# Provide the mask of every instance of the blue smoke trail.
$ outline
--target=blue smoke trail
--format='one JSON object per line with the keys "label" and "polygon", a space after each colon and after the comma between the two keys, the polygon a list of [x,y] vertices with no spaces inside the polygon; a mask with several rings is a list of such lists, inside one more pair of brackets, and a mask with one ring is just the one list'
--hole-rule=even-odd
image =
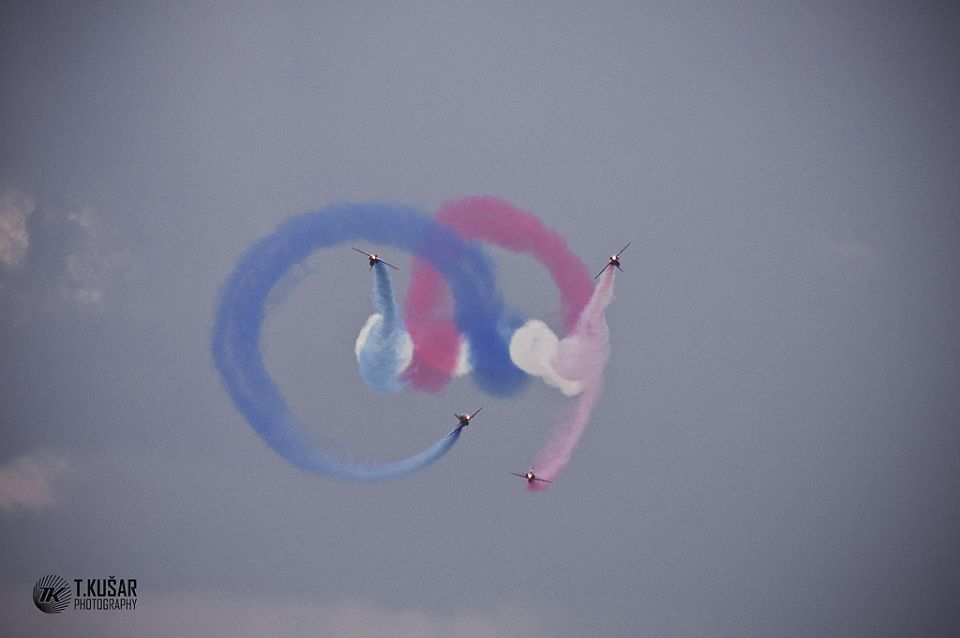
{"label": "blue smoke trail", "polygon": [[314,250],[358,239],[388,245],[416,254],[446,278],[455,303],[455,323],[470,343],[474,379],[483,391],[503,397],[520,391],[528,377],[509,360],[509,335],[522,323],[519,317],[507,312],[497,291],[491,262],[475,243],[461,241],[455,230],[445,227],[413,208],[386,204],[341,204],[291,218],[280,225],[273,234],[254,243],[240,259],[221,291],[211,343],[213,360],[234,403],[265,442],[289,462],[302,469],[356,481],[375,481],[400,477],[427,466],[448,451],[460,436],[457,429],[427,449],[406,459],[383,465],[362,465],[337,459],[322,450],[293,415],[264,365],[260,351],[260,337],[270,291],[292,267],[301,262]]}
{"label": "blue smoke trail", "polygon": [[399,375],[406,367],[412,355],[412,342],[406,330],[394,297],[392,283],[386,266],[381,262],[375,262],[374,267],[373,303],[379,315],[370,329],[358,354],[358,360],[361,376],[370,388],[379,393],[395,393],[405,388],[407,384],[399,379]]}

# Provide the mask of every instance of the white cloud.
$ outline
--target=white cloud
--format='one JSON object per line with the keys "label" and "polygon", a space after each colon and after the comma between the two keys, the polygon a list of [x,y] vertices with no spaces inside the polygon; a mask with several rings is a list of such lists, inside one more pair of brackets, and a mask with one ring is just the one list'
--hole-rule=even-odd
{"label": "white cloud", "polygon": [[68,297],[81,304],[101,304],[105,296],[105,272],[101,261],[96,254],[86,254],[77,253],[68,255],[65,260],[65,293]]}
{"label": "white cloud", "polygon": [[[52,291],[58,298],[80,306],[96,308],[102,307],[117,280],[130,275],[130,251],[118,246],[116,231],[104,222],[102,214],[89,207],[53,207],[48,202],[37,205],[33,196],[16,189],[0,189],[0,276],[7,275],[0,283],[0,292],[10,290],[14,295],[3,299],[14,299],[20,315],[28,315],[26,308],[30,300],[36,301]],[[31,214],[41,218],[36,227],[44,229],[43,251],[34,250],[32,244],[38,239],[30,234],[27,221]],[[35,252],[28,263],[23,260],[31,251]],[[20,283],[14,287],[14,276]]]}
{"label": "white cloud", "polygon": [[44,450],[19,457],[0,466],[0,511],[13,510],[20,508],[39,510],[51,507],[58,502],[59,484],[69,468],[69,463],[66,457],[56,452]]}
{"label": "white cloud", "polygon": [[[105,637],[135,635],[144,638],[175,636],[193,636],[233,638],[278,638],[308,636],[324,638],[372,638],[386,636],[393,638],[491,638],[517,635],[526,638],[543,638],[560,634],[561,621],[544,610],[507,603],[486,611],[472,610],[444,613],[436,613],[420,610],[389,609],[366,601],[346,600],[335,603],[324,603],[301,598],[283,598],[274,596],[234,595],[224,592],[204,590],[193,592],[165,593],[152,592],[141,582],[136,609],[109,614],[69,610],[69,624],[72,635]],[[16,592],[7,592],[0,607],[12,629],[28,630],[42,621],[51,624]]]}
{"label": "white cloud", "polygon": [[26,223],[28,217],[33,213],[35,206],[33,198],[21,191],[15,190],[6,190],[0,193],[0,264],[13,267],[17,266],[25,256],[29,248],[29,236]]}
{"label": "white cloud", "polygon": [[[156,617],[157,635],[187,635],[207,618],[214,622],[194,635],[243,637],[312,635],[327,638],[364,638],[376,636],[390,636],[394,638],[492,638],[505,635],[523,635],[528,638],[547,635],[537,615],[512,606],[505,606],[490,612],[470,611],[442,615],[420,610],[398,610],[386,609],[365,601],[345,601],[335,604],[319,604],[304,600],[289,600],[249,597],[238,599],[207,593],[198,595],[171,597],[167,604],[178,609],[176,625],[168,626],[172,619],[169,609]],[[143,636],[150,636],[150,632],[139,632]]]}
{"label": "white cloud", "polygon": [[109,240],[97,215],[87,207],[67,214],[67,221],[79,231],[76,243],[64,259],[64,282],[63,291],[66,297],[82,305],[101,305],[104,301],[110,283],[130,259],[128,251],[112,249]]}

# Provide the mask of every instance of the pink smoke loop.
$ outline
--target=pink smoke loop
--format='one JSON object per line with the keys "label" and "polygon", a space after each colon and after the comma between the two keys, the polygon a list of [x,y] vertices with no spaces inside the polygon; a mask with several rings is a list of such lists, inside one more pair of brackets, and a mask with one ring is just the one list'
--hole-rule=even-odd
{"label": "pink smoke loop", "polygon": [[[578,257],[571,253],[562,237],[544,226],[538,218],[497,197],[481,196],[447,202],[438,210],[437,221],[454,228],[464,240],[482,240],[515,252],[531,255],[547,269],[560,293],[564,316],[564,328],[570,331],[593,293],[592,281],[586,267]],[[448,383],[456,370],[461,338],[452,320],[452,304],[445,280],[424,261],[416,258],[405,308],[405,323],[414,345],[413,357],[402,377],[416,388],[435,392]]]}

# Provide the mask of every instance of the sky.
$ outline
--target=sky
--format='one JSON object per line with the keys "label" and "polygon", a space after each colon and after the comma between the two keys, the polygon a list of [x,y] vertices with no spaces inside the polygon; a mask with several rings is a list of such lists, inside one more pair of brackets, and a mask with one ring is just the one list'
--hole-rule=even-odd
{"label": "sky", "polygon": [[[958,9],[948,3],[464,2],[83,3],[15,0],[0,4],[0,626],[4,635],[171,636],[461,637],[957,635],[960,580],[960,392],[960,181]],[[296,414],[348,458],[388,461],[422,449],[455,426],[452,413],[484,408],[450,453],[412,477],[357,485],[294,468],[263,442],[232,403],[211,360],[210,344],[218,293],[245,249],[290,217],[340,202],[386,201],[434,213],[445,201],[491,194],[533,213],[594,271],[629,240],[607,316],[611,348],[602,395],[569,464],[550,489],[532,494],[510,472],[524,472],[571,400],[537,381],[516,397],[493,398],[465,376],[438,393],[373,394],[357,373],[353,342],[372,310],[367,263],[345,245],[315,252],[299,283],[266,318],[263,360]],[[30,601],[34,583],[49,573],[71,579],[136,578],[137,610],[42,614]],[[561,301],[546,272],[531,259],[489,247],[506,302],[526,316],[562,328]],[[401,270],[391,274],[400,300],[410,285],[411,256],[371,243]]]}

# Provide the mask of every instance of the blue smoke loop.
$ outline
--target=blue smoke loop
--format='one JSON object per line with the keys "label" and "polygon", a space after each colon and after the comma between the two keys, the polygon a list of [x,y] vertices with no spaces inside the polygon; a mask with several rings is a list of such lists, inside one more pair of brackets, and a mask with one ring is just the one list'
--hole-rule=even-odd
{"label": "blue smoke loop", "polygon": [[419,454],[392,463],[368,465],[341,460],[324,451],[292,413],[261,359],[260,339],[271,290],[293,268],[315,250],[358,240],[393,246],[425,260],[446,278],[455,304],[454,320],[469,343],[474,380],[484,392],[505,397],[521,390],[528,377],[512,363],[509,354],[509,335],[522,323],[518,314],[507,310],[497,288],[491,262],[475,242],[461,241],[455,230],[439,224],[415,208],[382,203],[333,205],[316,212],[299,215],[282,223],[274,233],[254,243],[241,258],[221,290],[211,342],[212,358],[234,403],[265,442],[290,463],[302,469],[354,481],[371,482],[404,476],[429,465],[448,451],[460,437],[459,427]]}

